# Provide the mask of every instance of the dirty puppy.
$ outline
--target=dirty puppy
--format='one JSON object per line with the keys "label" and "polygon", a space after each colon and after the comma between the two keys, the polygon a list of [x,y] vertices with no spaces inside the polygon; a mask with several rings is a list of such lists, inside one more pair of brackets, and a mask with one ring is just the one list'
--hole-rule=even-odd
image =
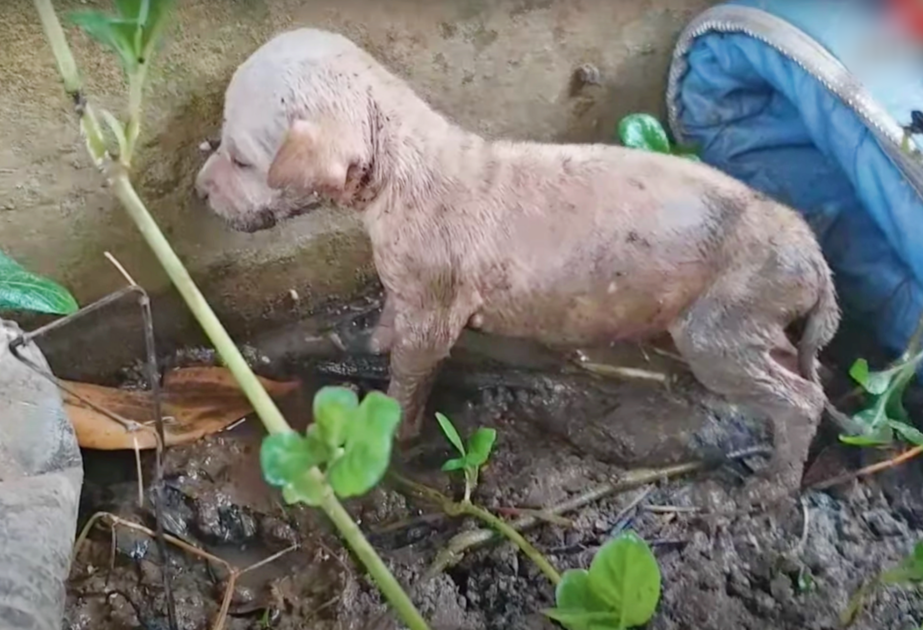
{"label": "dirty puppy", "polygon": [[[817,375],[816,356],[838,329],[840,316],[831,273],[812,232],[798,214],[710,167],[676,157],[605,145],[563,145],[487,140],[456,126],[418,97],[409,86],[344,37],[323,31],[302,28],[271,39],[238,68],[227,90],[222,143],[198,175],[197,187],[214,211],[239,230],[255,231],[316,207],[320,199],[361,214],[373,247],[374,261],[386,292],[384,309],[371,343],[378,352],[390,352],[391,381],[388,393],[403,405],[402,439],[415,437],[437,369],[466,325],[494,334],[531,338],[555,347],[587,346],[668,333],[698,380],[712,391],[772,416],[776,448],[769,470],[780,487],[795,490],[826,400]],[[805,322],[800,339],[792,344],[785,331],[793,322]]]}

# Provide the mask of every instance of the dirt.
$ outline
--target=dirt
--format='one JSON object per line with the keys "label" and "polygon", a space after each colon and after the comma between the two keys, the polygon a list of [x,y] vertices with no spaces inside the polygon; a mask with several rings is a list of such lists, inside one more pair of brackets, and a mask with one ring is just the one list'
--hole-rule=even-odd
{"label": "dirt", "polygon": [[[526,536],[561,570],[588,566],[596,549],[615,533],[631,527],[651,544],[664,576],[662,598],[650,630],[838,629],[838,617],[860,582],[906,556],[923,531],[923,504],[919,492],[923,470],[915,463],[826,491],[806,491],[801,500],[748,513],[740,510],[743,482],[762,461],[748,461],[606,498],[564,515],[572,522],[531,528]],[[562,356],[532,346],[469,335],[443,371],[431,404],[451,417],[464,435],[485,424],[498,429],[496,451],[473,497],[476,502],[499,513],[553,506],[635,468],[703,458],[717,464],[731,450],[769,443],[768,424],[706,394],[674,359],[652,350],[625,346],[592,356],[593,361],[647,370],[643,378],[604,378],[566,365]],[[252,420],[230,431],[166,452],[163,510],[165,531],[242,569],[279,553],[276,559],[241,576],[232,594],[224,627],[229,630],[398,628],[372,585],[321,515],[303,506],[288,507],[260,478],[258,455],[262,429]],[[457,564],[428,582],[420,578],[452,537],[480,526],[469,519],[449,518],[387,479],[379,488],[345,505],[401,582],[413,588],[413,599],[433,629],[555,628],[540,612],[553,604],[553,587],[536,567],[507,543],[474,548]],[[165,563],[148,536],[117,527],[114,538],[103,528],[92,531],[73,570],[68,593],[67,629],[168,629],[161,571],[168,567],[180,630],[211,628],[221,605],[228,573],[221,566],[171,546]],[[282,403],[283,412],[296,427],[308,424],[312,394],[321,385],[348,382],[363,390],[385,387],[385,361],[358,353],[377,306],[374,297],[296,328],[257,339],[248,355],[261,375],[301,377],[304,389]],[[81,521],[102,510],[151,526],[153,497],[140,509],[133,453],[87,453]],[[911,589],[893,586],[873,596],[854,628],[913,630],[923,621],[923,597]],[[438,470],[451,451],[433,422],[418,449],[394,456],[393,469],[454,496],[460,496],[460,481]],[[854,451],[836,445],[825,431],[806,476],[821,479],[862,463]],[[208,351],[191,350],[165,360],[164,365],[209,363],[215,359]],[[125,385],[138,385],[136,368],[123,373]],[[150,462],[145,460],[145,481],[150,479]]]}

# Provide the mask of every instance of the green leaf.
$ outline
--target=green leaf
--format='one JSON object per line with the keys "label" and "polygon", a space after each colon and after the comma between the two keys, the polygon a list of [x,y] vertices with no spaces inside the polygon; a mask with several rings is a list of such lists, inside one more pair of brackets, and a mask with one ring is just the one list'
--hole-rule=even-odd
{"label": "green leaf", "polygon": [[343,455],[331,464],[327,472],[329,482],[338,496],[346,498],[365,494],[381,480],[389,464],[394,434],[401,420],[401,409],[398,402],[382,393],[373,391],[367,395],[359,406],[346,437]]}
{"label": "green leaf", "polygon": [[450,442],[463,457],[466,456],[466,451],[461,438],[456,429],[449,419],[444,415],[438,412],[435,415],[440,426],[444,434]]}
{"label": "green leaf", "polygon": [[86,32],[91,38],[116,52],[126,73],[133,73],[141,63],[148,63],[153,55],[168,22],[170,12],[175,4],[175,0],[116,0],[117,15],[111,15],[95,10],[76,11],[69,14],[69,20]]}
{"label": "green leaf", "polygon": [[898,584],[917,583],[923,581],[923,542],[919,542],[915,544],[912,553],[908,556],[897,566],[882,573],[879,578],[880,582],[886,584]]}
{"label": "green leaf", "polygon": [[564,572],[561,581],[557,586],[555,592],[555,602],[557,608],[567,610],[581,610],[589,612],[602,612],[608,609],[607,603],[597,597],[590,586],[589,572],[584,569],[572,569]]}
{"label": "green leaf", "polygon": [[866,447],[877,446],[884,446],[893,442],[893,439],[884,438],[875,436],[857,435],[839,435],[839,439],[842,443],[854,446]]}
{"label": "green leaf", "polygon": [[889,420],[888,425],[906,441],[916,446],[920,446],[923,445],[923,433],[914,427],[906,423],[894,420]]}
{"label": "green leaf", "polygon": [[622,630],[626,627],[620,624],[618,614],[611,612],[598,612],[594,613],[576,610],[566,610],[555,608],[544,610],[543,614],[559,623],[568,630]]}
{"label": "green leaf", "polygon": [[864,427],[865,432],[858,435],[839,435],[840,442],[856,446],[879,446],[893,443],[893,430],[888,426],[883,404],[879,401],[871,408],[865,409],[853,415],[852,418],[856,424]]}
{"label": "green leaf", "polygon": [[344,443],[359,405],[358,397],[354,391],[345,387],[338,387],[328,386],[320,389],[315,395],[313,402],[313,409],[314,421],[319,428],[320,435],[327,446],[332,449],[339,447]]}
{"label": "green leaf", "polygon": [[169,21],[169,16],[175,4],[175,0],[150,0],[150,6],[146,21],[144,24],[144,35],[142,43],[142,56],[148,64],[154,54],[156,48],[162,39],[162,35]]}
{"label": "green leaf", "polygon": [[497,436],[496,430],[492,428],[480,428],[469,438],[468,445],[468,453],[465,458],[468,465],[478,469],[485,464],[488,460]]}
{"label": "green leaf", "polygon": [[660,122],[654,117],[645,113],[636,113],[628,115],[621,120],[618,127],[618,135],[623,145],[630,148],[641,149],[662,153],[671,153],[670,143],[666,133]]}
{"label": "green leaf", "polygon": [[458,470],[466,468],[467,464],[466,460],[462,458],[454,458],[446,461],[443,465],[441,469],[445,472],[449,472]]}
{"label": "green leaf", "polygon": [[891,381],[893,375],[887,371],[883,372],[874,372],[870,371],[867,361],[862,358],[856,360],[849,370],[849,375],[861,386],[869,393],[877,396],[883,394],[887,389]]}
{"label": "green leaf", "polygon": [[911,420],[903,402],[903,396],[910,383],[913,379],[915,375],[915,364],[909,366],[905,364],[899,371],[889,387],[889,390],[885,404],[884,413],[890,418],[909,424]]}
{"label": "green leaf", "polygon": [[137,24],[134,20],[111,16],[96,10],[83,10],[71,12],[68,17],[70,21],[87,33],[92,39],[116,52],[126,73],[132,72],[137,66],[140,48],[136,48],[136,42]]}
{"label": "green leaf", "polygon": [[175,0],[117,0],[116,4],[119,13],[122,18],[133,20],[139,27],[139,39],[137,48],[145,62],[149,62],[152,49],[157,43],[162,32],[168,21],[169,14],[175,4]]}
{"label": "green leaf", "polygon": [[312,467],[320,463],[316,452],[312,449],[308,439],[292,431],[283,433],[268,435],[261,444],[260,457],[260,463],[264,478],[271,486],[284,487],[292,484],[293,480]]}
{"label": "green leaf", "polygon": [[661,576],[656,560],[646,542],[629,529],[607,543],[596,553],[589,570],[589,585],[595,595],[606,603],[609,608],[619,613],[622,626],[627,628],[646,624],[653,616],[660,598]]}
{"label": "green leaf", "polygon": [[671,153],[676,156],[682,157],[697,162],[702,162],[698,154],[698,150],[696,147],[683,145],[676,145],[671,149]]}
{"label": "green leaf", "polygon": [[315,478],[310,469],[307,469],[294,478],[291,484],[283,487],[282,492],[283,498],[288,504],[303,503],[313,507],[317,507],[322,503],[325,492],[329,492],[321,480]]}
{"label": "green leaf", "polygon": [[815,581],[811,573],[802,571],[798,574],[796,587],[797,593],[806,593],[815,589]]}
{"label": "green leaf", "polygon": [[0,251],[0,310],[20,310],[59,315],[69,315],[80,309],[75,299],[65,288],[50,280],[30,272]]}

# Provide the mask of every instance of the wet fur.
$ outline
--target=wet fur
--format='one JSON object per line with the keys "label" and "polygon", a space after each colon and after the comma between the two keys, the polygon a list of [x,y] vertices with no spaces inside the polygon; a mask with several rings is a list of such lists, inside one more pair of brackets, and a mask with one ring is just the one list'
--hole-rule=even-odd
{"label": "wet fur", "polygon": [[[225,106],[230,110],[248,109],[252,118],[242,122],[228,115],[224,137],[250,136],[250,144],[264,146],[265,189],[302,198],[325,198],[363,215],[387,301],[372,343],[378,351],[391,353],[392,380],[388,392],[403,404],[402,438],[417,436],[434,376],[464,327],[473,326],[489,333],[532,338],[554,346],[585,346],[668,333],[696,376],[710,390],[773,416],[776,448],[772,472],[784,488],[796,487],[826,399],[817,377],[816,354],[835,335],[840,316],[830,270],[810,229],[797,213],[712,168],[676,157],[605,145],[563,145],[486,140],[451,123],[362,50],[333,34],[306,29],[280,35],[256,52],[236,74]],[[212,208],[239,228],[261,226],[290,216],[290,208],[235,202],[229,189]],[[271,98],[251,96],[246,83],[268,80],[257,72],[273,74]],[[807,320],[797,347],[786,338],[785,329],[798,320]],[[200,188],[216,188],[214,179],[200,174]],[[316,53],[319,41],[337,43],[325,54]],[[237,102],[257,97],[258,105]],[[259,199],[281,193],[262,191]]]}

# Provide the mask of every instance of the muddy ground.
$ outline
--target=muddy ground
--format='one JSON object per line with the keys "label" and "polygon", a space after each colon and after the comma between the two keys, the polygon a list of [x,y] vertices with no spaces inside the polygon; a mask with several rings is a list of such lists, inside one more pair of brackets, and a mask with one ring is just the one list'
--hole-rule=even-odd
{"label": "muddy ground", "polygon": [[[571,523],[538,524],[526,536],[560,569],[588,566],[596,549],[614,534],[630,526],[651,543],[663,573],[663,595],[651,630],[827,629],[839,627],[838,616],[861,581],[906,555],[923,531],[923,469],[915,463],[823,492],[806,491],[802,501],[745,514],[738,507],[743,480],[763,463],[756,458],[677,480],[650,485],[592,503],[565,515]],[[508,516],[523,508],[548,508],[635,469],[701,458],[717,463],[722,453],[770,442],[767,424],[707,395],[673,358],[652,348],[618,347],[591,360],[646,370],[641,379],[601,377],[567,365],[560,356],[531,346],[468,335],[442,374],[431,404],[451,417],[464,435],[485,424],[499,429],[496,451],[473,497],[479,504]],[[322,516],[304,507],[289,507],[260,479],[258,453],[262,430],[253,419],[231,431],[167,451],[163,507],[165,530],[242,568],[297,545],[276,560],[242,576],[234,590],[224,627],[229,630],[397,628],[375,591]],[[452,537],[479,526],[469,519],[451,519],[389,481],[346,507],[405,586],[414,585],[413,598],[433,629],[555,628],[539,611],[552,605],[553,588],[533,564],[506,543],[474,548],[456,565],[427,582],[420,578]],[[126,530],[97,529],[82,548],[69,585],[66,629],[167,629],[162,581],[163,559],[147,536]],[[386,386],[386,363],[358,352],[374,313],[374,298],[254,341],[253,362],[260,373],[272,377],[298,376],[305,387],[280,405],[293,425],[308,423],[312,393],[323,384],[349,382],[365,390]],[[87,452],[80,524],[100,509],[152,526],[151,509],[138,509],[134,454]],[[173,547],[166,557],[181,630],[211,628],[220,608],[227,570]],[[923,622],[923,597],[908,588],[892,587],[873,597],[854,628],[914,630]],[[459,497],[460,481],[438,470],[451,451],[433,421],[418,450],[395,457],[394,470]],[[837,446],[829,429],[818,438],[806,482],[819,480],[883,456]],[[166,367],[213,362],[208,351],[186,351],[164,361]],[[138,369],[130,368],[121,376],[126,384],[137,383]],[[833,382],[830,391],[842,392],[845,383]]]}

